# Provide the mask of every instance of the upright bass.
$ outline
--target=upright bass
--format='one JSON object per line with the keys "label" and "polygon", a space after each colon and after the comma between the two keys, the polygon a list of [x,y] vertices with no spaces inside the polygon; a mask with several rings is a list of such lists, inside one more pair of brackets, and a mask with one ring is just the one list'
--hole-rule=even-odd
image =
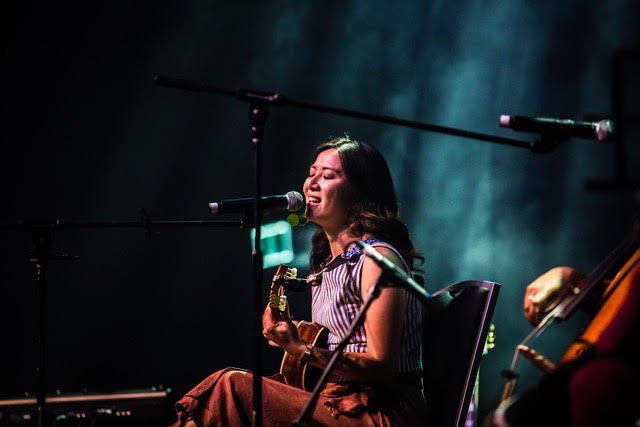
{"label": "upright bass", "polygon": [[[509,370],[502,372],[507,379],[502,395],[501,410],[521,415],[526,414],[531,418],[523,424],[541,422],[544,418],[545,404],[539,401],[551,396],[570,401],[572,394],[582,394],[569,403],[572,422],[584,415],[576,412],[576,401],[583,400],[582,406],[594,396],[607,392],[608,371],[600,369],[596,364],[607,358],[624,367],[628,365],[630,373],[637,376],[637,366],[629,349],[635,347],[633,343],[640,317],[640,253],[637,236],[630,233],[587,277],[568,267],[560,267],[550,270],[528,286],[524,301],[525,315],[535,328],[517,348]],[[530,343],[554,321],[566,320],[579,306],[592,316],[585,328],[568,347],[557,365],[530,347]],[[523,397],[514,401],[512,397],[517,376],[516,367],[520,357],[527,359],[546,375],[538,385],[526,391]],[[629,416],[623,412],[633,413],[635,404],[621,404],[622,408],[610,416]],[[633,398],[626,396],[606,396],[605,400],[622,402]],[[538,406],[537,412],[531,408],[527,406]],[[591,383],[585,383],[584,378],[590,379]],[[627,377],[620,381],[626,384]],[[536,398],[539,402],[531,405]],[[510,409],[515,406],[520,409]]]}

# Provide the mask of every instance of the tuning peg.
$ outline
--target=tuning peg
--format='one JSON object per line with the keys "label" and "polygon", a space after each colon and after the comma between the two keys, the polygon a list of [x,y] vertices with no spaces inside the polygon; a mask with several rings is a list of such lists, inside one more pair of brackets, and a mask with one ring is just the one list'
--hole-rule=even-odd
{"label": "tuning peg", "polygon": [[281,312],[283,312],[286,310],[287,302],[287,297],[284,295],[283,295],[279,297],[279,305],[278,307]]}

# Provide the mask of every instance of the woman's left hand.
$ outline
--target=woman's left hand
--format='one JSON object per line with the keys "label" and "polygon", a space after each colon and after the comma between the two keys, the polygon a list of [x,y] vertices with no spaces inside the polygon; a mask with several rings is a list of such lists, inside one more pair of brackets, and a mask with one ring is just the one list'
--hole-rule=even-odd
{"label": "woman's left hand", "polygon": [[285,312],[281,313],[267,306],[262,317],[263,331],[263,336],[269,340],[269,345],[281,347],[290,354],[296,355],[299,353],[304,353],[305,345],[300,338],[296,327],[290,318],[288,305]]}
{"label": "woman's left hand", "polygon": [[531,325],[536,327],[550,308],[551,302],[555,299],[564,298],[572,293],[575,288],[579,286],[586,276],[579,271],[570,267],[556,267],[546,272],[526,287],[523,305],[524,315]]}

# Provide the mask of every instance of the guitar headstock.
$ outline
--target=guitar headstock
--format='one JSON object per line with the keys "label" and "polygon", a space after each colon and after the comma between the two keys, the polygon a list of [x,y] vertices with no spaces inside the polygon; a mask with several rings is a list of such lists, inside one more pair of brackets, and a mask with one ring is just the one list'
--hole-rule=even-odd
{"label": "guitar headstock", "polygon": [[272,280],[272,287],[277,286],[276,282],[280,279],[293,279],[297,277],[297,268],[293,267],[292,269],[284,264],[280,264],[278,267],[276,272]]}
{"label": "guitar headstock", "polygon": [[297,277],[297,269],[288,267],[284,264],[280,264],[277,269],[276,273],[273,278],[270,289],[269,305],[273,310],[277,310],[283,312],[286,310],[287,298],[283,293],[284,291],[282,287],[277,285],[276,283],[280,278],[289,279],[293,279]]}

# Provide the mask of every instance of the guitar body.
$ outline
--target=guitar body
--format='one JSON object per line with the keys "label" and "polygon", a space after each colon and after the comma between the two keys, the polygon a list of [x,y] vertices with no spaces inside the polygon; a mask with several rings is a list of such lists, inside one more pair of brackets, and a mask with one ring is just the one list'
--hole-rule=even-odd
{"label": "guitar body", "polygon": [[[308,363],[301,367],[299,361],[289,354],[285,352],[284,356],[281,362],[280,373],[285,376],[288,384],[310,392],[315,385],[321,374],[322,370],[313,366]],[[297,326],[298,331],[301,338],[315,347],[326,348],[327,344],[328,331],[325,327],[306,321],[300,321]]]}

